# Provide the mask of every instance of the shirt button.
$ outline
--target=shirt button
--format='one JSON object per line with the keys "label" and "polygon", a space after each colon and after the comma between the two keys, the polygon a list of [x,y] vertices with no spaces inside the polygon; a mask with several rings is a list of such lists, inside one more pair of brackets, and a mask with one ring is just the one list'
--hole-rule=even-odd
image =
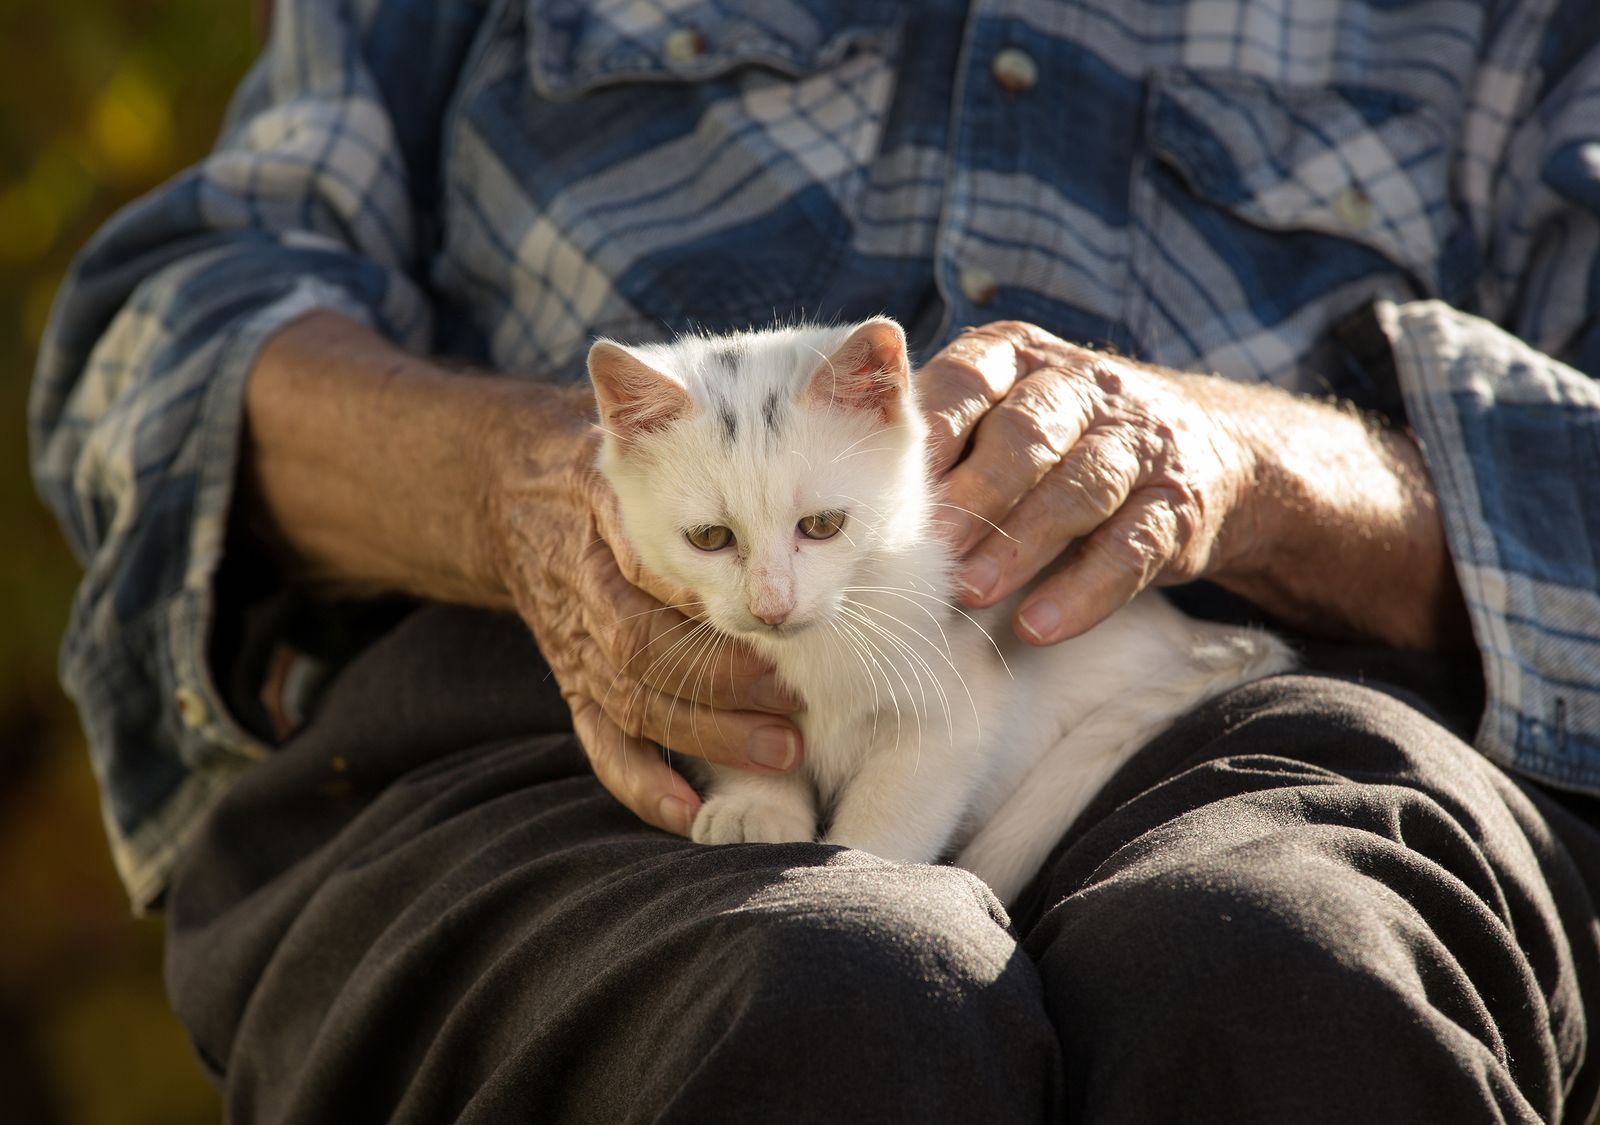
{"label": "shirt button", "polygon": [[1336,196],[1332,205],[1336,216],[1347,226],[1356,229],[1363,229],[1371,225],[1374,219],[1374,205],[1369,195],[1357,185],[1348,186]]}
{"label": "shirt button", "polygon": [[1021,93],[1032,89],[1038,81],[1038,68],[1032,56],[1019,48],[1009,47],[998,51],[991,62],[991,74],[1000,87],[1011,93]]}
{"label": "shirt button", "polygon": [[974,304],[981,307],[989,305],[995,297],[998,289],[997,281],[992,273],[980,266],[970,265],[961,268],[959,275],[959,286],[964,295]]}
{"label": "shirt button", "polygon": [[208,708],[199,693],[189,687],[179,687],[175,693],[175,701],[180,719],[185,726],[191,729],[201,728],[209,719]]}
{"label": "shirt button", "polygon": [[664,52],[670,62],[678,64],[687,64],[696,60],[705,52],[706,46],[705,38],[699,31],[688,28],[681,28],[670,33],[664,42]]}

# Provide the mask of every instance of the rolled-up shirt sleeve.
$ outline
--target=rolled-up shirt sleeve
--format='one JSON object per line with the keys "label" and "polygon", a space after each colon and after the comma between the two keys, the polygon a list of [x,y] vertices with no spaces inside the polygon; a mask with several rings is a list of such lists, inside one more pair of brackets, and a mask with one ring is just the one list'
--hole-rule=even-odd
{"label": "rolled-up shirt sleeve", "polygon": [[[1435,301],[1382,304],[1377,313],[1392,346],[1409,419],[1425,454],[1482,658],[1488,699],[1477,742],[1497,762],[1559,785],[1600,791],[1600,383],[1600,95],[1600,59],[1592,34],[1560,36],[1558,18],[1537,68],[1521,78],[1533,90],[1509,138],[1499,178],[1479,182],[1488,219],[1480,232],[1485,262],[1478,317]],[[1560,8],[1592,23],[1592,11],[1569,2]]]}
{"label": "rolled-up shirt sleeve", "polygon": [[206,663],[214,592],[239,458],[244,385],[260,345],[275,329],[315,308],[340,310],[415,348],[428,345],[430,310],[416,282],[417,227],[404,156],[366,43],[385,5],[366,5],[359,21],[346,4],[278,3],[271,42],[234,101],[222,139],[211,157],[118,215],[79,256],[58,297],[40,354],[30,407],[31,452],[36,482],[85,569],[62,648],[62,679],[79,706],[105,799],[105,819],[119,870],[138,908],[157,899],[185,833],[238,770],[265,751],[228,714]]}
{"label": "rolled-up shirt sleeve", "polygon": [[1587,374],[1549,357],[1493,324],[1434,301],[1381,307],[1379,312],[1393,346],[1411,422],[1427,461],[1483,664],[1488,703],[1476,743],[1493,760],[1557,784],[1600,789],[1600,451],[1600,390]]}

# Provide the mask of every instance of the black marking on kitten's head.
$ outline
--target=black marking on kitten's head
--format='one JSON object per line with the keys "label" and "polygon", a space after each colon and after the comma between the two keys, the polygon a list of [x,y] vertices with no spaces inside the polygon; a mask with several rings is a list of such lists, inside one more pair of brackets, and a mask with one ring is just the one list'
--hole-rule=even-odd
{"label": "black marking on kitten's head", "polygon": [[731,406],[725,401],[719,404],[719,412],[726,439],[730,445],[735,443],[737,439],[737,417]]}
{"label": "black marking on kitten's head", "polygon": [[721,366],[729,377],[735,376],[744,357],[745,349],[741,344],[730,343],[713,349],[710,354],[711,360]]}
{"label": "black marking on kitten's head", "polygon": [[768,395],[762,407],[762,417],[769,436],[775,435],[778,428],[779,417],[783,403],[781,392],[773,389]]}

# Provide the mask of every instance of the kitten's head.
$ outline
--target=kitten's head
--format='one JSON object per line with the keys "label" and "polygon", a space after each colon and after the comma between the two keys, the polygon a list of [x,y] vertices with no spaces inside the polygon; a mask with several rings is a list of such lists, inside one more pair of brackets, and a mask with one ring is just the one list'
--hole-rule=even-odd
{"label": "kitten's head", "polygon": [[593,346],[588,361],[606,434],[598,464],[614,489],[629,542],[649,570],[692,591],[704,602],[709,620],[724,632],[762,640],[792,636],[834,616],[848,588],[873,578],[872,564],[909,548],[926,536],[929,506],[924,455],[926,428],[913,402],[905,339],[898,324],[881,317],[851,328],[794,327],[719,337],[684,336],[669,344],[625,346],[604,339]]}

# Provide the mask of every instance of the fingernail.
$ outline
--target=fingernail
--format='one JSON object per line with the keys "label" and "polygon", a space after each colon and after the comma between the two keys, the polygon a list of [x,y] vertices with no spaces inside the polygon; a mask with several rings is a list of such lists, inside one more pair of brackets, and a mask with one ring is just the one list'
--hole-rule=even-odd
{"label": "fingernail", "polygon": [[998,565],[991,559],[982,556],[978,556],[968,561],[958,577],[958,582],[972,600],[983,600],[999,580],[1000,574]]}
{"label": "fingernail", "polygon": [[664,824],[678,834],[686,836],[690,834],[693,817],[688,804],[678,797],[668,796],[662,798],[658,805],[658,814]]}
{"label": "fingernail", "polygon": [[1047,643],[1053,638],[1061,623],[1061,612],[1054,602],[1047,600],[1042,600],[1028,607],[1019,614],[1018,624],[1035,643]]}
{"label": "fingernail", "polygon": [[752,763],[772,769],[786,771],[792,767],[798,753],[798,734],[790,728],[775,726],[768,726],[757,729],[751,736],[747,750],[747,757]]}
{"label": "fingernail", "polygon": [[774,711],[792,711],[798,709],[801,702],[780,685],[775,674],[766,674],[756,681],[751,690],[751,701],[757,708]]}

